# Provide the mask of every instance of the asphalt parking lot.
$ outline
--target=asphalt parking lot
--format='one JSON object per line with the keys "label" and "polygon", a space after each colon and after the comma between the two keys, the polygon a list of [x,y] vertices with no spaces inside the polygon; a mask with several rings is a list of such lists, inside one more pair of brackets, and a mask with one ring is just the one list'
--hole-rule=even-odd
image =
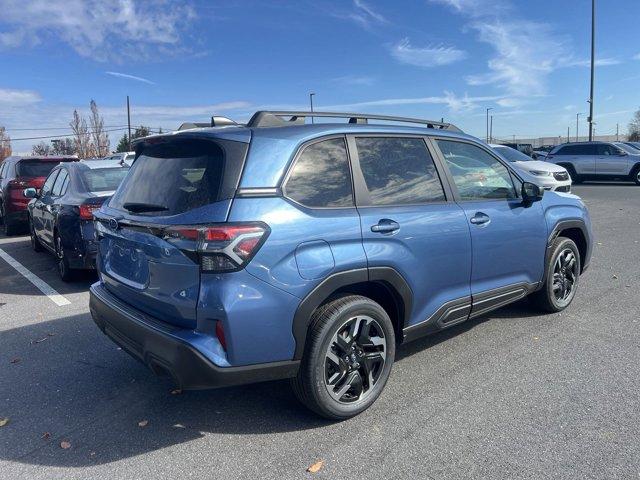
{"label": "asphalt parking lot", "polygon": [[[639,478],[640,470],[640,270],[640,188],[632,184],[597,184],[573,187],[589,206],[596,236],[593,259],[571,307],[559,315],[538,316],[525,301],[399,349],[392,376],[382,397],[362,415],[338,424],[316,418],[296,402],[286,381],[219,390],[171,394],[172,384],[153,375],[101,334],[88,314],[88,287],[95,280],[90,274],[71,284],[60,282],[52,256],[32,252],[27,237],[0,237],[0,248],[54,288],[70,303],[58,306],[0,258],[0,418],[10,419],[0,430],[0,477],[5,478],[274,478]],[[316,461],[324,462],[318,474],[305,472]]]}

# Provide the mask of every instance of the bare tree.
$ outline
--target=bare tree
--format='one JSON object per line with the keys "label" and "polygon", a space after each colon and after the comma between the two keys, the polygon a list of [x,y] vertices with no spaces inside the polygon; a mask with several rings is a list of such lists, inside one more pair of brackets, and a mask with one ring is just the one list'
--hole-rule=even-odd
{"label": "bare tree", "polygon": [[82,118],[76,109],[73,113],[73,118],[69,125],[73,131],[75,147],[77,154],[80,159],[90,158],[93,153],[91,138],[86,121],[83,117]]}
{"label": "bare tree", "polygon": [[640,141],[640,108],[634,114],[633,118],[628,127],[629,131],[629,141],[633,141],[636,142]]}
{"label": "bare tree", "polygon": [[110,143],[108,135],[104,129],[104,121],[102,116],[100,116],[96,102],[92,99],[90,102],[91,117],[90,115],[90,124],[94,155],[98,157],[103,157],[109,154],[110,148]]}
{"label": "bare tree", "polygon": [[32,150],[32,155],[37,156],[48,156],[52,154],[52,149],[51,145],[47,145],[44,141],[41,141],[40,143],[33,145]]}
{"label": "bare tree", "polygon": [[72,155],[76,154],[76,150],[74,141],[70,138],[64,138],[62,139],[57,139],[51,140],[52,152],[53,155],[59,155],[63,156],[68,155]]}
{"label": "bare tree", "polygon": [[0,161],[1,161],[10,156],[12,153],[11,143],[10,142],[11,140],[9,136],[6,132],[5,127],[0,127]]}

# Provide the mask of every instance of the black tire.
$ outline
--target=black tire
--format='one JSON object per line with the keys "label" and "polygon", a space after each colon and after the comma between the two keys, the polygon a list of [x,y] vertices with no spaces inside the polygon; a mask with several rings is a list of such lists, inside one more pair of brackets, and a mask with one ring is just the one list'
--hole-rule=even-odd
{"label": "black tire", "polygon": [[568,172],[570,177],[573,184],[580,184],[584,181],[580,175],[579,176],[572,165],[563,165],[561,166],[565,167]]}
{"label": "black tire", "polygon": [[581,268],[581,260],[578,248],[571,238],[557,237],[550,248],[547,259],[546,274],[542,288],[529,297],[534,305],[544,311],[553,313],[562,311],[569,306],[575,296],[579,283]]}
{"label": "black tire", "polygon": [[291,381],[294,392],[299,400],[310,409],[323,417],[334,420],[343,420],[357,415],[373,404],[383,390],[391,371],[395,353],[395,337],[392,323],[386,311],[377,303],[365,297],[354,294],[333,299],[317,309],[312,316],[305,346],[305,351],[298,375]]}
{"label": "black tire", "polygon": [[58,271],[62,280],[65,282],[69,282],[75,280],[75,272],[70,266],[67,258],[62,247],[62,241],[60,236],[56,233],[54,236],[55,253],[56,253]]}
{"label": "black tire", "polygon": [[42,252],[43,248],[38,238],[36,237],[32,221],[29,218],[29,224],[30,240],[32,248],[35,252]]}
{"label": "black tire", "polygon": [[636,185],[640,185],[640,165],[637,165],[632,171],[631,175],[630,176],[631,181],[634,181]]}

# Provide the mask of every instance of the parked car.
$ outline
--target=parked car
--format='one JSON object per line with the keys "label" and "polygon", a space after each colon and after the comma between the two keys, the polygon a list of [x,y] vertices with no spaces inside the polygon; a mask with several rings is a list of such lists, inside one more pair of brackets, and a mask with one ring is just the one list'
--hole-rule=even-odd
{"label": "parked car", "polygon": [[579,183],[585,180],[617,179],[633,181],[640,186],[640,155],[630,154],[623,148],[610,142],[596,142],[581,142],[561,144],[550,152],[546,160],[566,168],[570,175],[573,183]]}
{"label": "parked car", "polygon": [[132,152],[123,152],[117,153],[107,156],[102,159],[109,160],[114,161],[123,162],[130,166],[135,158],[135,152],[131,151]]}
{"label": "parked car", "polygon": [[528,143],[503,143],[502,145],[506,146],[519,151],[530,157],[534,154],[534,152],[532,144]]}
{"label": "parked car", "polygon": [[27,228],[28,224],[27,207],[29,200],[23,196],[23,190],[30,187],[37,189],[41,188],[46,178],[54,167],[62,162],[71,162],[78,161],[77,157],[67,156],[60,157],[12,156],[3,160],[0,165],[0,220],[3,224],[6,235],[13,235]]}
{"label": "parked car", "polygon": [[[169,374],[181,389],[197,389],[289,378],[296,396],[313,411],[328,418],[344,419],[362,412],[378,398],[390,374],[397,345],[454,325],[530,295],[535,304],[544,311],[559,312],[570,304],[592,253],[591,226],[587,209],[578,196],[548,192],[524,179],[521,172],[482,142],[445,123],[383,116],[309,112],[257,112],[245,126],[180,131],[141,139],[136,145],[137,159],[113,197],[96,212],[99,281],[90,288],[90,310],[96,324],[108,337],[159,374]],[[311,116],[349,118],[348,123],[298,124]],[[369,120],[394,123],[367,124]]]}
{"label": "parked car", "polygon": [[32,200],[28,203],[29,226],[32,248],[37,252],[45,249],[57,256],[60,276],[65,281],[72,280],[77,269],[95,269],[96,243],[94,233],[93,214],[114,191],[128,172],[129,167],[122,165],[118,162],[101,160],[91,160],[61,164],[52,170],[39,192],[33,187],[24,190],[24,197]]}
{"label": "parked car", "polygon": [[629,146],[633,147],[634,148],[638,151],[640,151],[640,142],[622,142]]}
{"label": "parked car", "polygon": [[522,179],[536,184],[547,190],[563,192],[570,192],[571,188],[571,180],[567,171],[564,167],[543,161],[535,160],[521,152],[505,145],[491,144],[490,146],[498,153],[508,161],[520,172]]}

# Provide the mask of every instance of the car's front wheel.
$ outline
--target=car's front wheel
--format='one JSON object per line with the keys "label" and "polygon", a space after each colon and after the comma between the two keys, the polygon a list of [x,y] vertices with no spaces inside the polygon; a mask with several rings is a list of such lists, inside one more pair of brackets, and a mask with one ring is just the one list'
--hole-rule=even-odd
{"label": "car's front wheel", "polygon": [[576,293],[581,271],[581,260],[579,251],[574,241],[565,237],[557,237],[550,248],[546,268],[546,275],[543,287],[531,295],[531,300],[541,309],[548,312],[560,312],[570,305]]}
{"label": "car's front wheel", "polygon": [[395,354],[395,338],[393,326],[387,313],[380,305],[368,298],[356,295],[348,295],[333,300],[319,307],[312,317],[303,359],[298,375],[292,381],[293,390],[300,401],[313,411],[329,419],[340,420],[349,418],[362,412],[375,402],[384,388],[390,374]]}

